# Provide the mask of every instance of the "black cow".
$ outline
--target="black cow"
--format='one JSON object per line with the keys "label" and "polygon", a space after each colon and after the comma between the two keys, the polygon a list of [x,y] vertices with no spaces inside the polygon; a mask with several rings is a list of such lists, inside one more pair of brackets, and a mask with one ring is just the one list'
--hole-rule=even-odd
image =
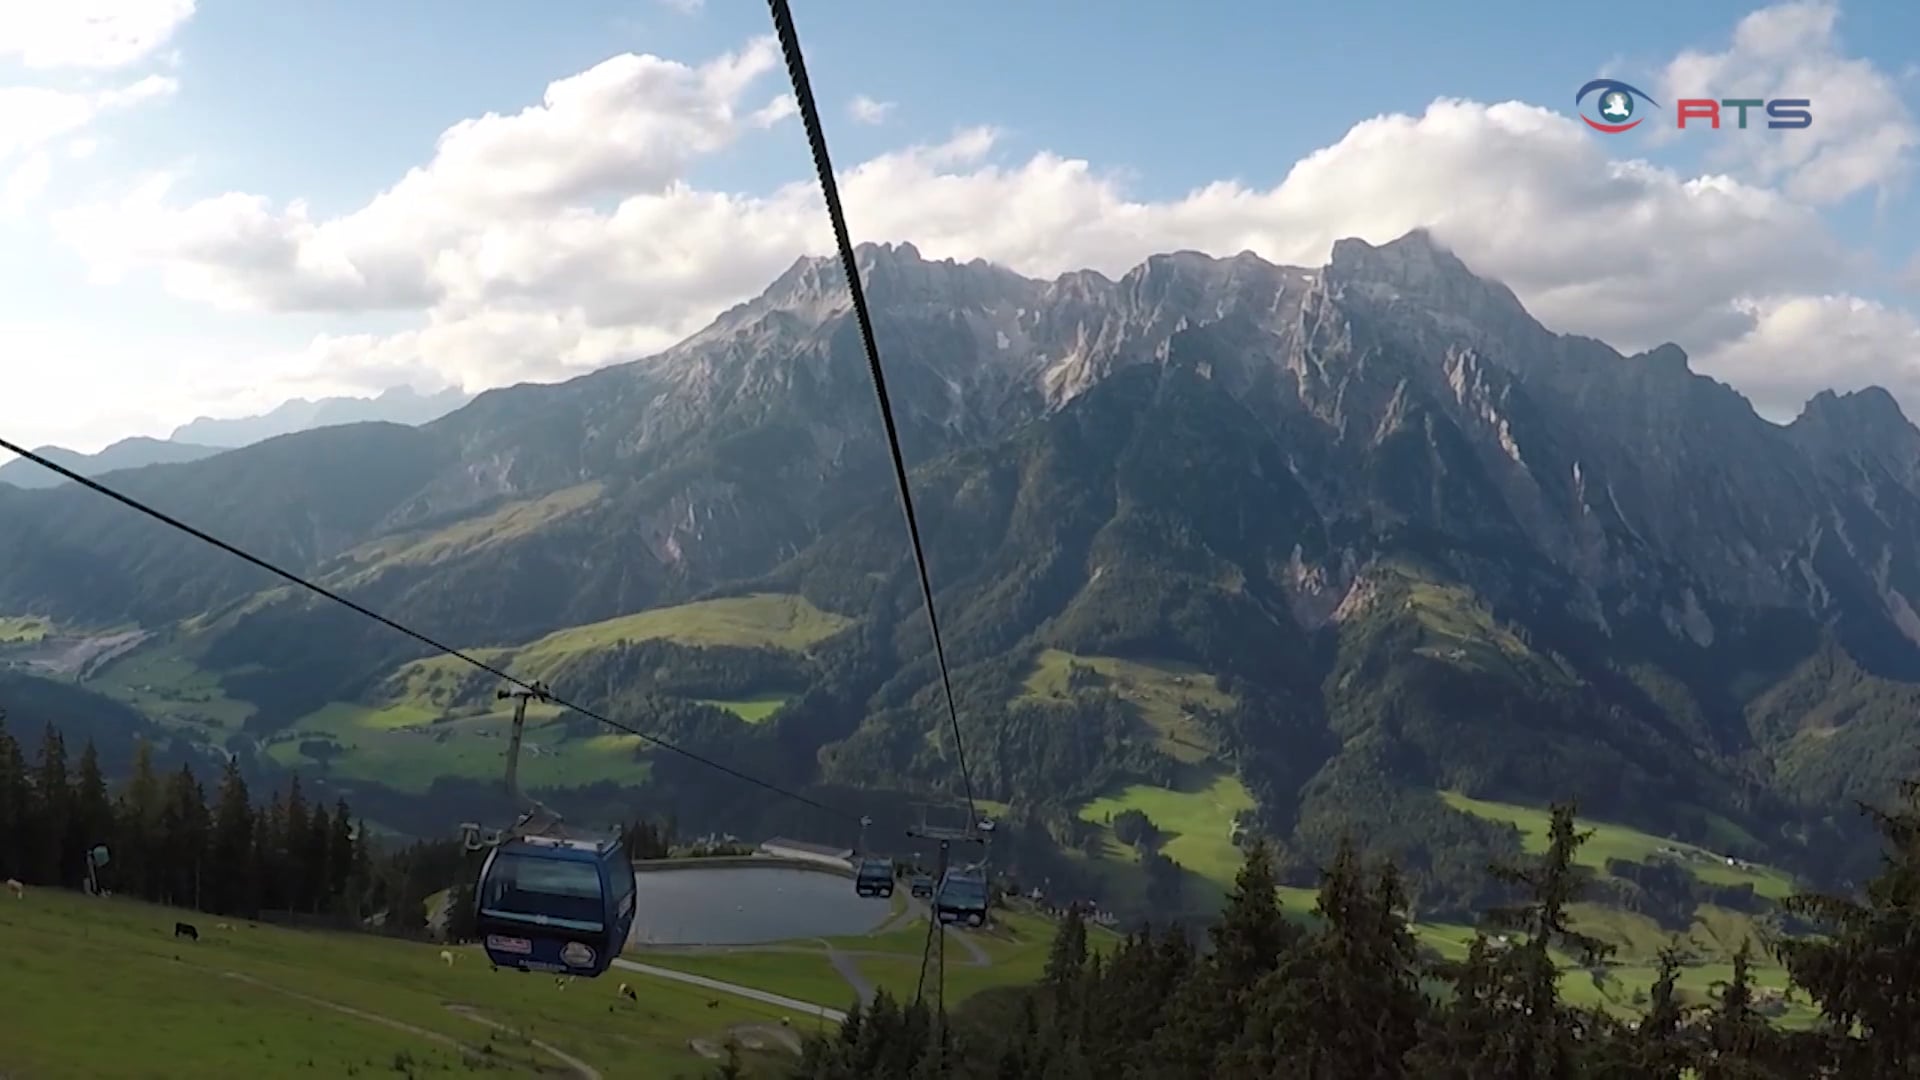
{"label": "black cow", "polygon": [[197,942],[199,935],[196,927],[190,923],[176,922],[174,933],[175,938],[186,937]]}

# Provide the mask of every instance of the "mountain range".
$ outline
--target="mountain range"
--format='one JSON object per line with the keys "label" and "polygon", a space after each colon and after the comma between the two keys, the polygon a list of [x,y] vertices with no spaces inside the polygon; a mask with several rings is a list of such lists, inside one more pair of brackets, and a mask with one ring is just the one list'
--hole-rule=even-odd
{"label": "mountain range", "polygon": [[292,399],[261,415],[229,419],[201,417],[174,430],[168,439],[173,442],[232,449],[293,432],[344,424],[377,421],[414,425],[430,422],[464,405],[473,396],[455,386],[428,395],[403,386],[389,389],[371,398],[343,396],[316,400]]}
{"label": "mountain range", "polygon": [[[1439,848],[1472,862],[1494,839],[1460,801],[1579,799],[1586,812],[1815,875],[1861,866],[1848,800],[1878,798],[1918,767],[1909,709],[1920,688],[1920,435],[1884,390],[1818,395],[1790,425],[1774,425],[1670,344],[1633,356],[1540,326],[1513,295],[1419,231],[1382,246],[1342,239],[1317,269],[1183,252],[1154,256],[1116,281],[1089,271],[1036,281],[985,262],[927,261],[909,244],[858,249],[915,489],[977,786],[1058,848],[1096,850],[1099,807],[1146,789],[1266,831],[1304,865],[1355,829],[1441,877]],[[803,258],[759,295],[667,352],[558,384],[495,390],[428,424],[362,423],[291,433],[209,458],[125,473],[119,488],[434,636],[786,783],[899,798],[960,787],[864,358],[837,260]],[[93,681],[178,728],[393,796],[449,798],[465,767],[449,748],[496,720],[488,683],[405,639],[81,490],[0,491],[0,616],[35,616],[74,635],[135,622],[154,637]],[[590,729],[555,721],[548,787],[632,783],[683,809],[725,783],[653,754],[643,780]]]}
{"label": "mountain range", "polygon": [[[473,397],[456,387],[425,395],[405,386],[387,390],[372,398],[336,397],[317,400],[297,399],[285,402],[263,415],[230,419],[199,418],[178,428],[165,440],[137,437],[120,440],[91,455],[56,446],[39,447],[35,452],[83,475],[97,477],[116,470],[193,461],[278,436],[316,428],[371,421],[416,425],[434,420],[462,406]],[[31,462],[15,460],[0,466],[0,484],[23,488],[55,487],[65,479]]]}
{"label": "mountain range", "polygon": [[[56,446],[38,447],[36,452],[58,464],[88,477],[96,477],[116,470],[142,467],[154,464],[179,463],[199,460],[221,452],[220,448],[142,437],[133,437],[118,441],[93,454],[86,454]],[[26,489],[54,487],[66,482],[65,478],[30,461],[15,459],[0,466],[0,484]]]}

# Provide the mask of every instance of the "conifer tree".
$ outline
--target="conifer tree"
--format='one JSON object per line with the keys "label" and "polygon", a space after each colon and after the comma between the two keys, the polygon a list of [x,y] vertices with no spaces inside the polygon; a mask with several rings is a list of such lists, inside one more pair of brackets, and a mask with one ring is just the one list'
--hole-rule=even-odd
{"label": "conifer tree", "polygon": [[67,755],[63,736],[50,720],[44,729],[40,756],[34,784],[38,812],[35,816],[36,831],[32,839],[35,849],[34,878],[67,887],[77,886],[78,859],[66,850],[71,814],[71,793],[69,784]]}
{"label": "conifer tree", "polygon": [[211,909],[220,913],[252,912],[255,898],[256,851],[254,814],[247,785],[240,771],[237,759],[229,758],[225,765],[213,819],[206,897]]}
{"label": "conifer tree", "polygon": [[18,743],[6,726],[6,711],[0,708],[0,877],[23,878],[32,876],[33,853],[30,838],[35,834],[34,801],[27,763]]}
{"label": "conifer tree", "polygon": [[1264,978],[1248,1023],[1220,1075],[1254,1080],[1276,1075],[1316,1080],[1363,1076],[1385,1080],[1406,1075],[1406,1058],[1418,1040],[1425,1004],[1418,986],[1419,949],[1401,913],[1407,901],[1397,871],[1388,863],[1369,875],[1351,841],[1343,841],[1322,879],[1317,910],[1323,921],[1313,934],[1289,950],[1276,970]]}
{"label": "conifer tree", "polygon": [[1277,901],[1278,884],[1271,859],[1271,848],[1259,839],[1250,848],[1220,918],[1208,931],[1213,947],[1194,977],[1183,981],[1174,993],[1168,1018],[1145,1051],[1156,1075],[1172,1080],[1200,1080],[1213,1075],[1217,1056],[1237,1038],[1244,1026],[1256,989],[1266,974],[1278,965],[1282,952],[1298,939],[1299,931],[1286,921]]}
{"label": "conifer tree", "polygon": [[1841,1042],[1837,1066],[1852,1075],[1920,1076],[1920,781],[1902,784],[1900,805],[1890,811],[1866,806],[1886,844],[1881,872],[1867,884],[1862,898],[1802,893],[1786,900],[1786,909],[1815,923],[1821,935],[1780,942],[1778,950],[1795,984],[1805,988],[1837,1037],[1845,1039],[1857,1025],[1861,1039]]}
{"label": "conifer tree", "polygon": [[358,913],[348,901],[356,869],[354,832],[350,809],[343,798],[336,801],[331,821],[331,832],[328,843],[329,894],[339,911],[357,917]]}
{"label": "conifer tree", "polygon": [[152,744],[143,738],[136,741],[129,776],[114,803],[114,831],[118,842],[112,856],[120,868],[116,878],[123,888],[149,899],[157,899],[163,888],[163,866],[158,854],[160,819],[163,806],[163,786],[154,769]]}
{"label": "conifer tree", "polygon": [[1790,1075],[1780,1071],[1781,1063],[1769,1025],[1755,1010],[1751,974],[1751,942],[1743,941],[1733,958],[1731,977],[1721,988],[1717,1007],[1708,1028],[1708,1050],[1696,1069],[1703,1080],[1789,1080]]}
{"label": "conifer tree", "polygon": [[1084,974],[1087,957],[1087,944],[1085,922],[1078,905],[1072,905],[1055,935],[1041,982],[1050,992],[1057,1010],[1061,1010],[1069,1001],[1069,994]]}
{"label": "conifer tree", "polygon": [[101,772],[97,750],[90,739],[84,746],[78,765],[71,797],[71,810],[65,844],[67,851],[80,853],[81,874],[85,872],[92,847],[107,844],[112,831],[113,817],[105,780]]}

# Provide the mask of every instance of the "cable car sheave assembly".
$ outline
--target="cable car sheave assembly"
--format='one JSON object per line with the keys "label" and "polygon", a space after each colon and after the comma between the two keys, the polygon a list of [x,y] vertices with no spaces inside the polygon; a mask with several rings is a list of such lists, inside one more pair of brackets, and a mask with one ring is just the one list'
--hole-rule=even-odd
{"label": "cable car sheave assembly", "polygon": [[[470,850],[489,850],[476,886],[475,909],[483,945],[496,966],[592,977],[604,972],[622,950],[636,914],[635,877],[619,837],[571,838],[563,835],[559,816],[520,792],[516,770],[528,701],[549,702],[781,797],[862,826],[862,858],[854,873],[856,895],[891,896],[894,878],[891,860],[886,860],[884,885],[867,866],[864,828],[870,820],[756,776],[553,694],[544,684],[522,680],[474,655],[444,643],[16,443],[0,438],[0,448],[159,522],[501,680],[511,687],[496,696],[516,700],[505,780],[520,817],[505,830],[485,830],[470,822],[460,828]],[[786,0],[768,0],[812,153],[878,401],[932,639],[968,814],[964,828],[908,830],[909,836],[938,842],[939,864],[931,886],[933,904],[915,1001],[921,1000],[932,967],[936,1024],[942,1016],[944,929],[950,922],[984,925],[990,903],[985,850],[994,825],[978,813],[926,559],[870,315],[803,56]],[[949,866],[950,847],[956,843],[981,846],[981,859],[960,867]],[[924,891],[918,874],[913,891]]]}

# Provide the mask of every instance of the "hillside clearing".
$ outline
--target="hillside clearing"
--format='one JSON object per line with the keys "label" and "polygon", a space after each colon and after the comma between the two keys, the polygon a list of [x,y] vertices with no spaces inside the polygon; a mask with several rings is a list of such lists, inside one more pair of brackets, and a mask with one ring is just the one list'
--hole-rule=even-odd
{"label": "hillside clearing", "polygon": [[[1626,826],[1576,818],[1577,827],[1592,834],[1578,850],[1577,863],[1603,873],[1609,859],[1644,863],[1662,858],[1674,859],[1705,883],[1726,886],[1752,885],[1756,894],[1776,901],[1793,894],[1795,886],[1791,876],[1774,868],[1755,864],[1730,865],[1727,857],[1681,841],[1663,839]],[[1468,797],[1454,790],[1439,793],[1451,807],[1484,819],[1512,825],[1521,832],[1525,851],[1534,855],[1547,850],[1550,815],[1548,810]]]}
{"label": "hillside clearing", "polygon": [[[491,781],[502,774],[511,727],[512,708],[497,708],[484,714],[441,720],[413,706],[366,707],[336,703],[304,718],[266,743],[266,755],[285,766],[309,768],[331,778],[373,781],[403,792],[423,794],[440,775]],[[587,734],[571,734],[559,706],[530,704],[520,766],[520,782],[528,789],[581,787],[605,781],[634,786],[646,783],[650,764],[636,755],[643,745],[638,737],[597,729]]]}
{"label": "hillside clearing", "polygon": [[31,643],[41,641],[54,630],[50,620],[37,616],[0,616],[0,644]]}
{"label": "hillside clearing", "polygon": [[[376,782],[403,792],[424,793],[439,775],[488,780],[500,774],[510,711],[487,698],[483,705],[453,704],[462,691],[485,679],[457,658],[439,656],[402,665],[386,683],[390,696],[372,703],[332,702],[266,739],[263,750],[282,766],[311,768],[338,779]],[[472,649],[474,656],[538,679],[582,653],[645,639],[669,639],[689,644],[761,645],[800,651],[850,624],[846,618],[823,611],[797,596],[767,593],[664,608],[555,632],[522,647]],[[198,666],[194,638],[177,634],[109,663],[87,685],[205,743],[218,744],[240,729],[256,710],[250,703],[227,697],[219,675]],[[605,732],[574,736],[555,726],[537,735],[531,727],[521,774],[529,787],[579,787],[604,782],[643,784],[647,766],[632,755],[642,741]],[[767,720],[792,697],[787,693],[760,693],[733,699],[699,699],[753,724]],[[560,711],[535,705],[529,716],[550,722]]]}
{"label": "hillside clearing", "polygon": [[157,722],[200,735],[211,743],[241,729],[255,711],[253,704],[228,697],[219,676],[200,667],[191,641],[164,635],[102,666],[82,685],[130,706]]}
{"label": "hillside clearing", "polygon": [[747,723],[756,724],[770,717],[791,699],[791,695],[774,693],[753,695],[742,699],[697,699],[701,703],[730,711]]}
{"label": "hillside clearing", "polygon": [[1044,701],[1069,699],[1080,682],[1085,688],[1109,690],[1135,706],[1142,720],[1160,735],[1160,750],[1176,760],[1191,764],[1208,759],[1216,751],[1212,739],[1190,715],[1196,706],[1223,712],[1233,706],[1234,698],[1219,689],[1217,678],[1199,668],[1171,661],[1128,660],[1096,655],[1081,655],[1056,649],[1046,649],[1036,658],[1033,669],[1025,679],[1023,699]]}
{"label": "hillside clearing", "polygon": [[[1115,794],[1085,802],[1076,814],[1084,821],[1104,825],[1113,815],[1129,809],[1145,813],[1166,837],[1159,850],[1168,858],[1208,880],[1229,887],[1244,861],[1243,851],[1232,841],[1232,825],[1236,814],[1253,809],[1254,799],[1237,777],[1223,770],[1199,774],[1178,790],[1139,784],[1131,785]],[[1115,857],[1137,862],[1138,855],[1109,836],[1109,852]]]}
{"label": "hillside clearing", "polygon": [[561,630],[514,650],[516,658],[535,667],[571,654],[611,648],[624,642],[664,639],[690,645],[763,646],[801,652],[851,625],[852,619],[820,609],[798,594],[756,593],[651,610]]}
{"label": "hillside clearing", "polygon": [[556,491],[536,499],[511,502],[490,512],[440,529],[383,538],[345,553],[327,576],[329,583],[342,589],[366,585],[388,569],[411,566],[431,566],[530,536],[544,527],[592,505],[603,494],[604,486],[596,481]]}
{"label": "hillside clearing", "polygon": [[[553,1074],[560,1064],[528,1039],[539,1040],[611,1077],[704,1076],[707,1065],[688,1040],[721,1044],[736,1026],[779,1024],[778,1010],[726,996],[710,1009],[708,993],[629,972],[637,1003],[618,998],[619,977],[581,980],[562,992],[549,977],[490,971],[479,950],[462,947],[452,968],[439,959],[439,947],[355,934],[294,931],[221,919],[128,901],[38,889],[0,908],[0,947],[10,958],[9,978],[34,987],[32,994],[12,994],[0,1016],[0,1045],[6,1048],[5,1068],[38,1077],[348,1075],[416,1071],[468,1072],[471,1055],[506,1076]],[[175,942],[170,929],[177,918],[194,922],[202,940]],[[772,1051],[745,1055],[761,1065],[791,1057]],[[101,1038],[102,1022],[111,1024],[112,1038]]]}

